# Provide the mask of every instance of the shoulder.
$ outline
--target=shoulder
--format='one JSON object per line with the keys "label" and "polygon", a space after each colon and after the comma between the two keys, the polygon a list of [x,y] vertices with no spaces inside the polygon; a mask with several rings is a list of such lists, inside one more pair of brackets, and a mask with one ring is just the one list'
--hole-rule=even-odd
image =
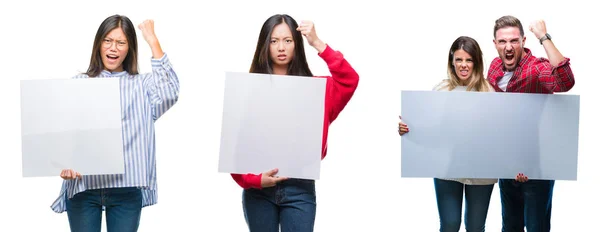
{"label": "shoulder", "polygon": [[495,57],[490,64],[489,71],[492,72],[496,71],[501,70],[502,66],[502,59],[499,57]]}
{"label": "shoulder", "polygon": [[501,58],[499,57],[497,57],[493,59],[489,66],[487,79],[490,80],[494,80],[500,76],[503,75],[503,71],[502,67],[503,63]]}
{"label": "shoulder", "polygon": [[443,80],[433,87],[435,88],[431,89],[434,91],[446,91],[448,90],[449,80],[447,79],[445,79]]}
{"label": "shoulder", "polygon": [[537,58],[539,57],[534,56],[530,49],[526,48],[524,48],[524,53],[525,51],[524,57],[525,55],[524,60],[522,63],[523,66],[528,66],[535,65],[541,63],[549,63],[549,60],[545,58],[541,57]]}
{"label": "shoulder", "polygon": [[488,83],[486,83],[487,87],[487,91],[483,91],[486,92],[496,92],[496,91],[493,86],[492,86]]}
{"label": "shoulder", "polygon": [[72,77],[72,79],[78,79],[89,78],[89,77],[88,75],[84,73],[79,73],[81,74],[78,74]]}
{"label": "shoulder", "polygon": [[490,65],[490,68],[495,67],[501,67],[502,63],[502,59],[499,57],[495,57],[492,61]]}

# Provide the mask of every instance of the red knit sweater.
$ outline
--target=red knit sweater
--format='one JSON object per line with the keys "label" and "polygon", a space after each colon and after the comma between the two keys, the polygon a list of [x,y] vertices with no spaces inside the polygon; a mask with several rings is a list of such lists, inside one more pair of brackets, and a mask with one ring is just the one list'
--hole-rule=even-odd
{"label": "red knit sweater", "polygon": [[[352,97],[357,87],[359,81],[359,77],[357,73],[345,59],[342,53],[334,50],[328,45],[322,53],[318,54],[327,64],[332,76],[321,76],[315,78],[327,78],[326,87],[324,121],[322,144],[322,154],[321,159],[325,158],[327,151],[327,139],[329,126],[337,117]],[[234,180],[244,189],[253,188],[261,189],[261,180],[262,174],[231,174]]]}

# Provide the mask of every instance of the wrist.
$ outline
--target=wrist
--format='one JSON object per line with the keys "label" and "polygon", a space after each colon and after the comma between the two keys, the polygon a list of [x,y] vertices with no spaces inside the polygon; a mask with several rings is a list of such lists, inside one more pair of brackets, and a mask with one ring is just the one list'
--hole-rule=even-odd
{"label": "wrist", "polygon": [[315,41],[314,41],[312,45],[318,52],[319,53],[323,53],[326,48],[326,44],[322,41],[319,39]]}
{"label": "wrist", "polygon": [[150,37],[146,39],[146,41],[149,45],[151,47],[159,46],[159,42],[157,38],[155,37]]}
{"label": "wrist", "polygon": [[156,59],[160,59],[164,54],[164,53],[161,47],[159,42],[157,41],[156,41],[152,43],[149,43],[153,58]]}
{"label": "wrist", "polygon": [[544,44],[542,43],[547,40],[551,40],[552,39],[550,35],[551,34],[546,33],[544,34],[540,37],[539,36],[539,40],[540,44]]}

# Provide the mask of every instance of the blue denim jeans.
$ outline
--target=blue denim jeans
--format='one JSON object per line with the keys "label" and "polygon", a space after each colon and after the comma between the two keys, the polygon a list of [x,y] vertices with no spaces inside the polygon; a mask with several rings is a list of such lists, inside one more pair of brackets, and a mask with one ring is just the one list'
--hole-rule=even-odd
{"label": "blue denim jeans", "polygon": [[550,226],[553,191],[555,180],[531,180],[521,183],[511,179],[500,179],[499,183],[502,208],[502,232],[523,232],[525,225],[528,232],[546,232],[550,231]]}
{"label": "blue denim jeans", "polygon": [[242,201],[245,218],[248,227],[251,232],[278,232],[281,227],[281,232],[312,232],[314,228],[314,223],[316,215],[316,199],[315,184],[314,180],[289,179],[276,185],[277,186],[261,189],[245,189],[243,192]]}
{"label": "blue denim jeans", "polygon": [[77,194],[70,199],[67,199],[67,211],[70,227],[72,232],[101,232],[102,211],[104,206],[106,213],[106,223],[108,232],[134,232],[138,230],[142,206],[142,194],[140,189],[132,187],[126,188],[114,188],[87,190]]}
{"label": "blue denim jeans", "polygon": [[440,221],[440,232],[458,232],[461,226],[463,191],[464,189],[465,207],[465,223],[466,231],[471,232],[485,232],[485,224],[491,196],[495,184],[487,185],[466,185],[456,181],[445,180],[434,178],[434,184]]}

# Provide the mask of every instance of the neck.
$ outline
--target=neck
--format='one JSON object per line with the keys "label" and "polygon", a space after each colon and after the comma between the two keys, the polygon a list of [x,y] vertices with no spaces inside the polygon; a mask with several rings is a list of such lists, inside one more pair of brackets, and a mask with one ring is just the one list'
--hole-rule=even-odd
{"label": "neck", "polygon": [[277,75],[287,75],[287,66],[274,65],[273,68],[273,73]]}
{"label": "neck", "polygon": [[112,73],[121,72],[125,70],[121,67],[123,66],[120,67],[112,70],[105,68],[104,69],[104,70],[109,72]]}

